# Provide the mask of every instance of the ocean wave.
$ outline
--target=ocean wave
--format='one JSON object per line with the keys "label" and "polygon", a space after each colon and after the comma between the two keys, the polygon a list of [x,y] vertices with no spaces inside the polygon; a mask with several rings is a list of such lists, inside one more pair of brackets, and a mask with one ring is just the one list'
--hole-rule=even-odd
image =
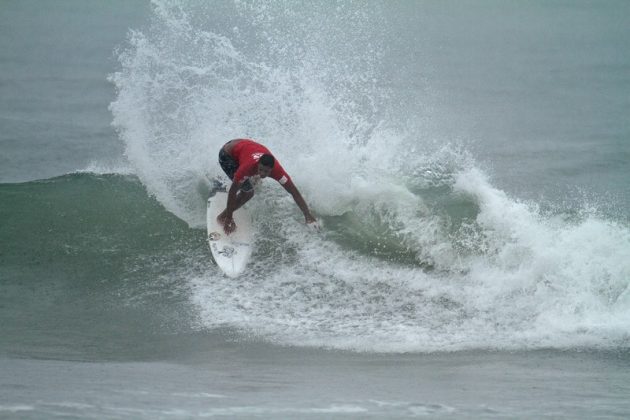
{"label": "ocean wave", "polygon": [[[478,348],[627,347],[629,334],[630,231],[626,222],[602,216],[574,202],[571,207],[542,212],[540,203],[524,202],[497,188],[466,148],[443,139],[430,139],[420,131],[422,115],[413,126],[402,125],[388,87],[377,82],[380,13],[355,3],[335,9],[286,3],[260,6],[238,2],[222,4],[223,13],[213,14],[201,5],[156,0],[151,27],[130,33],[129,45],[119,51],[121,70],[109,76],[119,92],[111,107],[113,123],[126,147],[126,157],[141,183],[163,207],[193,228],[204,228],[206,198],[212,179],[223,176],[215,158],[223,142],[235,137],[251,136],[271,147],[325,225],[322,236],[308,235],[292,202],[277,185],[268,184],[250,204],[258,230],[251,269],[235,283],[215,271],[199,273],[182,266],[178,275],[187,279],[203,329],[230,328],[283,345],[321,346],[362,351],[436,351]],[[331,31],[312,30],[330,22]]]}

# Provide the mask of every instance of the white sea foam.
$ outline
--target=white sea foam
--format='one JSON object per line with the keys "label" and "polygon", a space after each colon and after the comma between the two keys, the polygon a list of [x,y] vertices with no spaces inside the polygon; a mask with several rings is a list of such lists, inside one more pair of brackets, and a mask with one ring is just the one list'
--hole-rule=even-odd
{"label": "white sea foam", "polygon": [[[544,214],[535,203],[525,203],[496,188],[464,148],[425,140],[392,120],[387,90],[374,82],[375,62],[377,13],[343,6],[333,13],[315,5],[305,11],[288,3],[266,7],[238,2],[220,6],[231,8],[231,18],[222,23],[200,6],[184,6],[169,2],[155,2],[155,16],[149,29],[131,34],[129,47],[120,53],[121,71],[111,76],[119,94],[110,107],[132,169],[164,207],[194,227],[202,227],[205,219],[204,185],[221,174],[216,155],[222,143],[234,137],[254,137],[268,145],[291,175],[317,214],[336,226],[318,235],[308,234],[290,197],[270,181],[250,204],[260,226],[256,254],[249,271],[238,282],[218,275],[189,274],[193,297],[204,328],[230,326],[280,344],[321,346],[366,351],[432,351],[476,348],[627,347],[630,343],[630,231],[628,226],[587,212],[570,218]],[[324,34],[313,29],[329,18],[347,25],[347,30]],[[363,32],[373,34],[366,42],[354,36]],[[384,242],[386,257],[379,248]]]}
{"label": "white sea foam", "polygon": [[[230,325],[283,344],[318,346],[366,351],[400,352],[454,350],[477,348],[518,349],[548,347],[627,347],[630,310],[628,286],[630,267],[627,257],[630,246],[629,230],[615,223],[591,217],[575,222],[544,218],[535,209],[512,199],[489,185],[477,170],[459,174],[454,188],[457,194],[465,194],[478,203],[480,210],[474,224],[479,231],[472,238],[478,249],[466,255],[455,251],[452,243],[447,253],[443,243],[432,243],[436,232],[428,232],[423,244],[425,255],[438,254],[438,268],[432,271],[398,264],[345,249],[327,238],[308,234],[300,223],[289,218],[280,229],[286,242],[273,270],[266,269],[266,260],[254,262],[250,271],[238,282],[218,276],[210,280],[200,276],[193,280],[193,296],[207,328]],[[291,212],[291,202],[282,202],[282,211]],[[424,232],[419,231],[417,240],[422,243]],[[450,270],[447,258],[453,258]]]}

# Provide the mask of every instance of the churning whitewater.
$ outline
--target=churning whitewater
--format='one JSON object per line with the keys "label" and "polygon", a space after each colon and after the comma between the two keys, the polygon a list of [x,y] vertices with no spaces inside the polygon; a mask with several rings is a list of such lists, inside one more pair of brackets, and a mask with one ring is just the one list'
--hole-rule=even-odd
{"label": "churning whitewater", "polygon": [[[499,349],[566,348],[627,348],[630,344],[630,229],[623,219],[598,214],[596,203],[580,204],[578,199],[565,208],[520,200],[497,188],[466,147],[455,139],[434,138],[422,129],[428,115],[410,116],[379,75],[383,47],[379,10],[341,4],[333,8],[318,4],[224,2],[210,6],[156,0],[150,26],[131,32],[128,44],[117,52],[122,70],[109,76],[118,93],[110,108],[128,160],[139,180],[164,208],[194,228],[204,228],[206,199],[212,180],[223,175],[215,158],[222,143],[232,138],[249,137],[262,141],[274,152],[325,226],[321,234],[309,233],[289,196],[273,182],[267,182],[249,205],[258,228],[252,264],[238,281],[224,277],[207,257],[208,271],[182,266],[172,275],[186,278],[201,329],[233,328],[246,336],[281,344],[383,352],[416,352],[487,348]],[[323,21],[340,30],[320,31]],[[431,109],[415,97],[416,109]]]}

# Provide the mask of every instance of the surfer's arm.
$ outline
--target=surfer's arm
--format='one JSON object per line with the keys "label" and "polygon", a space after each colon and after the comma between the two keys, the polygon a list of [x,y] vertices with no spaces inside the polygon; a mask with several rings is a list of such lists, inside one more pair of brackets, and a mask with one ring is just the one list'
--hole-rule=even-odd
{"label": "surfer's arm", "polygon": [[316,222],[316,220],[311,213],[305,201],[301,195],[297,188],[292,181],[288,181],[283,186],[287,192],[291,194],[294,200],[304,215],[307,224],[311,223]]}
{"label": "surfer's arm", "polygon": [[229,235],[232,232],[236,229],[236,226],[233,219],[233,213],[236,209],[238,185],[236,182],[233,182],[228,192],[228,196],[226,208],[222,213],[217,216],[217,219],[220,224],[223,225],[225,233]]}
{"label": "surfer's arm", "polygon": [[227,204],[226,209],[224,214],[226,218],[232,219],[233,213],[237,208],[237,193],[239,189],[238,182],[234,181],[231,185],[228,192]]}

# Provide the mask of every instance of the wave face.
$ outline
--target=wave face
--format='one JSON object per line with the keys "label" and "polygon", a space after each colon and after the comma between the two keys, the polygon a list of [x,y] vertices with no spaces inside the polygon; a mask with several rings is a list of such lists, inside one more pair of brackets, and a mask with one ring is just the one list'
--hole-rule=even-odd
{"label": "wave face", "polygon": [[131,33],[128,47],[118,52],[122,70],[110,76],[119,93],[110,107],[128,159],[142,184],[163,207],[197,231],[204,226],[206,195],[213,178],[223,176],[215,158],[221,145],[230,138],[253,137],[266,144],[283,164],[326,227],[321,235],[307,234],[294,202],[277,186],[268,181],[250,206],[258,228],[256,248],[249,271],[236,282],[215,272],[180,266],[178,273],[190,286],[190,298],[203,329],[230,328],[279,344],[317,346],[364,351],[410,352],[487,348],[516,349],[550,347],[628,348],[630,329],[630,232],[626,221],[613,219],[579,204],[549,208],[516,199],[495,186],[465,148],[417,134],[422,121],[410,122],[398,91],[382,81],[380,64],[386,25],[377,6],[349,3],[330,5],[288,2],[199,4],[157,1],[149,28]]}

